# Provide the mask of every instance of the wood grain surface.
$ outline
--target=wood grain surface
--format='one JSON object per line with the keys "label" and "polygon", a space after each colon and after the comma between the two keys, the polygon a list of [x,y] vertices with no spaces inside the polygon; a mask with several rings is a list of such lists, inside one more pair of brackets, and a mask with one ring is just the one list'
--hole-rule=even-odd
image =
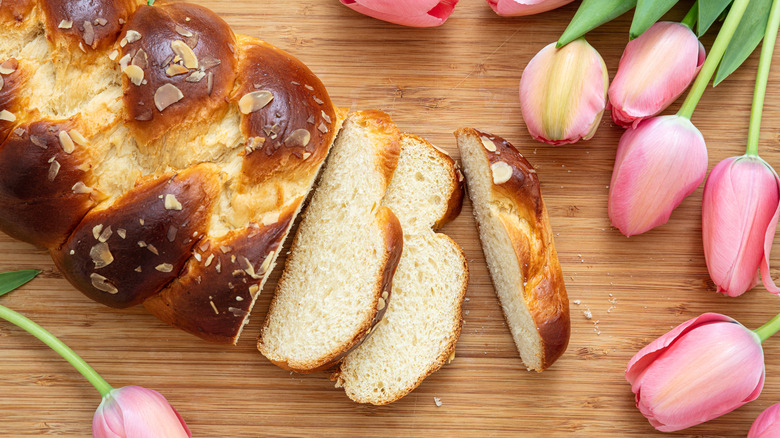
{"label": "wood grain surface", "polygon": [[[402,130],[422,136],[458,156],[452,132],[462,126],[478,127],[511,140],[538,169],[572,306],[572,337],[567,353],[550,369],[541,374],[526,371],[512,342],[487,271],[468,199],[459,218],[443,229],[465,248],[472,276],[464,306],[465,322],[454,360],[403,399],[384,408],[354,404],[322,374],[296,375],[275,367],[257,352],[254,343],[284,261],[277,266],[237,347],[211,345],[161,323],[143,309],[115,310],[96,304],[73,289],[55,269],[45,251],[0,235],[0,271],[33,268],[44,270],[37,280],[0,300],[48,328],[91,363],[115,387],[134,384],[160,390],[183,415],[196,437],[410,436],[431,437],[586,436],[660,436],[639,413],[623,374],[629,358],[648,342],[682,322],[704,312],[727,313],[753,329],[780,311],[780,301],[761,286],[735,300],[717,294],[705,267],[701,238],[701,187],[678,208],[667,225],[629,239],[611,227],[607,215],[607,195],[617,142],[622,132],[606,114],[593,140],[555,148],[531,140],[522,121],[517,91],[522,69],[539,49],[558,38],[579,2],[546,14],[523,18],[499,18],[483,0],[462,0],[444,27],[431,29],[403,28],[359,15],[333,0],[196,0],[219,13],[237,32],[257,36],[296,55],[321,77],[336,104],[353,109],[380,109],[390,113]],[[100,400],[90,385],[57,355],[20,329],[0,322],[0,436],[90,436],[92,415]],[[692,119],[707,140],[711,166],[744,151],[758,52],[741,69],[718,88],[708,90]],[[758,413],[780,399],[780,337],[765,342],[766,382],[761,398],[730,414],[674,435],[681,436],[744,436]],[[780,169],[780,61],[771,72],[760,144],[762,157]],[[630,14],[589,34],[588,41],[600,51],[613,77],[627,37]],[[772,256],[774,277],[780,276],[780,238]],[[691,1],[682,1],[667,17],[680,20]],[[714,38],[703,38],[707,49]]]}

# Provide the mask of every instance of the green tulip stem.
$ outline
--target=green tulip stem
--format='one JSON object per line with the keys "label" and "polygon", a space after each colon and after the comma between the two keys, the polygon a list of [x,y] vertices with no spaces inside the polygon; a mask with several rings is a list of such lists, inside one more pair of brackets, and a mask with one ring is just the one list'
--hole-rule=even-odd
{"label": "green tulip stem", "polygon": [[[772,336],[780,330],[780,314],[778,314],[769,321],[754,331],[754,332],[759,338],[762,344],[766,339]],[[777,0],[774,2],[777,3]]]}
{"label": "green tulip stem", "polygon": [[47,345],[60,355],[66,360],[90,382],[98,391],[104,398],[113,388],[88,364],[71,349],[61,341],[45,329],[33,321],[15,311],[4,306],[0,305],[0,318],[4,319],[27,331]]}
{"label": "green tulip stem", "polygon": [[696,24],[698,20],[698,0],[697,0],[683,19],[681,23],[682,24],[693,30],[693,28]]}
{"label": "green tulip stem", "polygon": [[734,0],[726,19],[697,77],[677,115],[690,119],[697,105],[722,59],[727,48],[740,22],[750,0]]}
{"label": "green tulip stem", "polygon": [[754,92],[750,118],[747,144],[746,155],[753,156],[758,156],[758,148],[760,129],[764,103],[767,85],[773,53],[776,41],[777,34],[780,27],[780,0],[774,0],[771,7],[770,14],[762,46]]}

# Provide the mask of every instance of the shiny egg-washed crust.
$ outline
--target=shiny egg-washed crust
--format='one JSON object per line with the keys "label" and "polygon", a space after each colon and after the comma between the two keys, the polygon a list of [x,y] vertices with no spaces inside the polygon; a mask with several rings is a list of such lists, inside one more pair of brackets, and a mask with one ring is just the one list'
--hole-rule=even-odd
{"label": "shiny egg-washed crust", "polygon": [[551,225],[542,195],[538,176],[534,168],[519,152],[515,147],[503,138],[471,128],[462,128],[455,132],[456,137],[462,134],[491,139],[497,150],[492,152],[480,147],[491,165],[498,162],[508,163],[513,173],[507,182],[492,185],[493,195],[496,199],[511,206],[511,211],[528,224],[533,231],[530,235],[514,226],[511,221],[499,216],[510,237],[517,260],[522,262],[520,267],[525,283],[522,292],[524,299],[541,338],[543,347],[542,360],[542,370],[553,364],[566,350],[570,336],[570,325],[569,304],[562,272],[554,244]]}
{"label": "shiny egg-washed crust", "polygon": [[[235,343],[328,152],[346,114],[334,107],[321,81],[298,59],[258,39],[234,34],[227,24],[210,10],[194,4],[157,2],[152,7],[139,0],[3,0],[0,10],[0,38],[7,33],[6,46],[0,40],[0,230],[16,238],[49,249],[57,266],[75,287],[96,301],[118,309],[141,304],[163,321],[205,339],[223,343]],[[56,111],[32,103],[42,98],[30,89],[48,73],[38,74],[40,64],[48,62],[58,72],[63,68],[87,70],[85,80],[105,81],[94,88],[97,96],[82,95],[79,83],[60,84],[65,99],[77,109]],[[268,105],[247,109],[239,104],[248,92],[267,91],[274,97]],[[198,158],[178,160],[179,164],[160,161],[192,151]],[[176,49],[195,55],[197,66],[177,55]],[[117,175],[130,175],[129,183],[113,183]],[[31,52],[15,51],[26,44],[36,44]],[[163,86],[178,93],[156,96]],[[131,75],[141,69],[142,78]]]}

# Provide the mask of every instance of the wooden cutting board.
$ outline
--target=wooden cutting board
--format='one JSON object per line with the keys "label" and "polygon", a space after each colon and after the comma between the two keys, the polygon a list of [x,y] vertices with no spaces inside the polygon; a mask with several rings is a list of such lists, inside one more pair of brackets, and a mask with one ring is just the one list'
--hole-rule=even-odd
{"label": "wooden cutting board", "polygon": [[[534,54],[562,32],[579,2],[546,14],[523,18],[499,18],[483,0],[462,0],[445,26],[433,29],[402,28],[362,16],[332,0],[196,0],[219,13],[238,32],[260,37],[296,55],[323,79],[337,105],[354,109],[379,109],[390,113],[402,130],[420,135],[457,156],[452,131],[465,125],[504,135],[538,168],[571,301],[572,334],[567,353],[550,369],[541,374],[525,371],[509,335],[487,271],[468,199],[460,217],[443,229],[465,248],[472,275],[464,308],[464,324],[455,359],[403,399],[385,408],[353,404],[324,374],[298,375],[276,368],[256,351],[255,342],[284,260],[280,260],[237,347],[211,345],[161,323],[141,308],[115,310],[96,304],[73,289],[54,268],[45,251],[0,235],[0,271],[33,268],[44,270],[39,278],[0,301],[37,321],[75,349],[116,387],[133,384],[160,390],[183,415],[196,437],[401,436],[439,437],[579,436],[660,436],[639,413],[623,374],[629,358],[648,342],[682,322],[705,312],[727,313],[753,329],[780,311],[780,301],[761,286],[737,299],[720,296],[709,279],[702,252],[700,215],[701,187],[676,210],[667,225],[629,240],[611,227],[607,215],[607,196],[616,147],[622,131],[605,115],[594,140],[555,148],[531,140],[522,121],[517,91],[521,71]],[[0,436],[90,436],[92,415],[100,400],[98,394],[69,365],[35,339],[7,323],[0,323]],[[758,57],[756,52],[732,78],[706,93],[692,119],[708,141],[711,169],[719,160],[743,153]],[[677,434],[681,436],[745,436],[755,417],[780,397],[780,337],[765,342],[766,383],[760,399],[721,418]],[[778,54],[768,88],[761,141],[761,156],[780,169],[780,58]],[[588,40],[600,51],[613,77],[627,37],[630,14],[589,34]],[[774,247],[774,277],[780,276],[780,238]],[[678,6],[668,16],[680,20],[686,10]],[[714,37],[703,39],[708,49]]]}

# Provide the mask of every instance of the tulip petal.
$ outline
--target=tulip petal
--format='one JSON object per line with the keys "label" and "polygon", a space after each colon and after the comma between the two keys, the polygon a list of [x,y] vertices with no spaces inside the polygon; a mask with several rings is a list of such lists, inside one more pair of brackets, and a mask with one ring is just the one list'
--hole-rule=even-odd
{"label": "tulip petal", "polygon": [[775,438],[780,436],[780,403],[776,403],[763,411],[755,420],[748,433],[747,438]]}
{"label": "tulip petal", "polygon": [[432,27],[442,25],[451,14],[459,0],[340,0],[341,3],[358,12],[371,17],[396,24],[415,27]]}
{"label": "tulip petal", "polygon": [[[762,275],[763,284],[767,290],[774,294],[780,294],[780,289],[774,282],[771,276],[769,264],[770,253],[778,222],[778,218],[780,218],[780,203],[778,206],[767,230],[764,243],[764,255],[762,261],[760,270]],[[780,188],[780,180],[778,180],[778,185]]]}
{"label": "tulip petal", "polygon": [[719,292],[732,296],[739,296],[757,284],[757,276],[764,252],[765,235],[780,202],[780,193],[775,175],[764,161],[757,157],[742,156],[726,159],[716,165],[705,185],[702,204],[702,230],[705,258],[710,275]]}
{"label": "tulip petal", "polygon": [[98,438],[145,438],[154,437],[179,438],[191,438],[191,433],[186,424],[178,413],[159,392],[137,386],[127,386],[122,388],[112,390],[103,400],[93,418],[93,437]]}
{"label": "tulip petal", "polygon": [[598,52],[583,39],[578,39],[559,49],[555,49],[555,43],[550,44],[541,50],[528,64],[523,72],[520,83],[521,111],[530,134],[537,140],[556,145],[574,143],[582,139],[587,140],[595,134],[606,104],[606,92],[608,85],[607,67]]}
{"label": "tulip petal", "polygon": [[637,406],[658,430],[666,432],[681,430],[723,415],[756,398],[763,386],[764,376],[763,354],[759,340],[754,333],[734,321],[692,326],[659,356],[638,376],[634,384],[637,389]]}
{"label": "tulip petal", "polygon": [[644,372],[648,365],[654,361],[669,346],[691,329],[703,325],[719,322],[737,322],[734,319],[724,315],[715,313],[706,313],[682,323],[670,331],[650,343],[633,356],[629,362],[624,376],[631,385],[635,393],[640,389],[634,385],[640,375]]}
{"label": "tulip petal", "polygon": [[500,16],[523,16],[536,14],[555,9],[572,2],[574,0],[487,0],[491,8]]}
{"label": "tulip petal", "polygon": [[608,212],[611,223],[627,236],[643,233],[667,222],[673,210],[702,183],[705,177],[708,163],[706,146],[702,135],[688,119],[676,115],[656,117],[642,121],[634,128],[628,129],[620,139],[610,186]]}
{"label": "tulip petal", "polygon": [[657,22],[638,38],[629,42],[622,55],[617,73],[609,89],[609,98],[612,117],[614,121],[624,127],[628,127],[643,119],[657,115],[679,97],[693,80],[702,66],[705,58],[704,48],[690,28],[678,22]]}

